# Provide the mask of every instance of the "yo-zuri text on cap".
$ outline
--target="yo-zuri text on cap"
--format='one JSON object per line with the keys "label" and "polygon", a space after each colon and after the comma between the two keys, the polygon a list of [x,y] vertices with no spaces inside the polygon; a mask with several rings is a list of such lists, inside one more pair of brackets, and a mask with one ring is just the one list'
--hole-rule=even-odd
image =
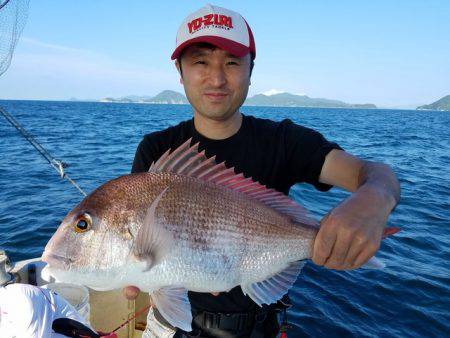
{"label": "yo-zuri text on cap", "polygon": [[172,60],[177,59],[185,48],[194,43],[208,43],[227,51],[231,54],[238,57],[243,57],[250,52],[253,60],[256,56],[256,48],[252,32],[249,26],[245,20],[239,13],[220,7],[208,4],[185,18],[178,30],[176,40],[176,47],[171,57]]}

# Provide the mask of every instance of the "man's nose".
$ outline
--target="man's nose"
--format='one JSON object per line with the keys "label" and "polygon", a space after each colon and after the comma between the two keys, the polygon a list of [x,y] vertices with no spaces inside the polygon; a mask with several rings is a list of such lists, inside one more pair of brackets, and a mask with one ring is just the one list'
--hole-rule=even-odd
{"label": "man's nose", "polygon": [[212,86],[217,87],[222,87],[226,82],[226,75],[222,67],[220,66],[214,66],[210,68],[209,76],[210,82]]}

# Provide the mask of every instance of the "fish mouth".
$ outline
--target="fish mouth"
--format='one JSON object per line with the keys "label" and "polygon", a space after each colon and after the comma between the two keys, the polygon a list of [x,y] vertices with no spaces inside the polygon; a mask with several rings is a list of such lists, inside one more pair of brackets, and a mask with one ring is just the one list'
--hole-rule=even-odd
{"label": "fish mouth", "polygon": [[54,267],[64,265],[69,265],[74,262],[74,260],[70,258],[53,253],[52,252],[44,251],[44,252],[41,258],[42,261],[47,263],[49,266]]}

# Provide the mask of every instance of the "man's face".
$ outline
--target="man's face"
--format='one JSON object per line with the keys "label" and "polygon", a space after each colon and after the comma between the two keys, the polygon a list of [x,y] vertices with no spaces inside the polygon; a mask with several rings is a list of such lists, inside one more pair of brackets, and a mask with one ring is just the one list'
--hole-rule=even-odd
{"label": "man's face", "polygon": [[[221,49],[197,44],[193,44],[185,49],[182,55],[181,62],[182,70],[181,81],[184,86],[187,98],[197,113],[205,117],[217,120],[225,120],[234,114],[243,103],[247,95],[250,83],[250,68],[251,56],[248,54],[241,58],[236,57]],[[176,67],[180,70],[178,62]]]}

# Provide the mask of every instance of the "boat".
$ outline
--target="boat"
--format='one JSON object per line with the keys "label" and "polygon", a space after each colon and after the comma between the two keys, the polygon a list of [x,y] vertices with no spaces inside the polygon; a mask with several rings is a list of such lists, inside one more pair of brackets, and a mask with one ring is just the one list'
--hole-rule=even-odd
{"label": "boat", "polygon": [[[140,338],[146,326],[146,321],[148,309],[133,319],[135,312],[148,307],[149,299],[148,293],[141,292],[137,299],[132,301],[126,299],[122,294],[122,290],[102,291],[97,291],[87,288],[89,295],[89,321],[91,325],[96,331],[111,332],[122,324],[129,320],[129,322],[119,329],[116,333],[119,338]],[[51,276],[47,276],[42,271],[46,264],[40,258],[36,258],[15,262],[11,262],[4,251],[0,249],[0,286],[15,283],[21,283],[40,286],[55,282]],[[65,298],[70,302],[72,300]]]}

